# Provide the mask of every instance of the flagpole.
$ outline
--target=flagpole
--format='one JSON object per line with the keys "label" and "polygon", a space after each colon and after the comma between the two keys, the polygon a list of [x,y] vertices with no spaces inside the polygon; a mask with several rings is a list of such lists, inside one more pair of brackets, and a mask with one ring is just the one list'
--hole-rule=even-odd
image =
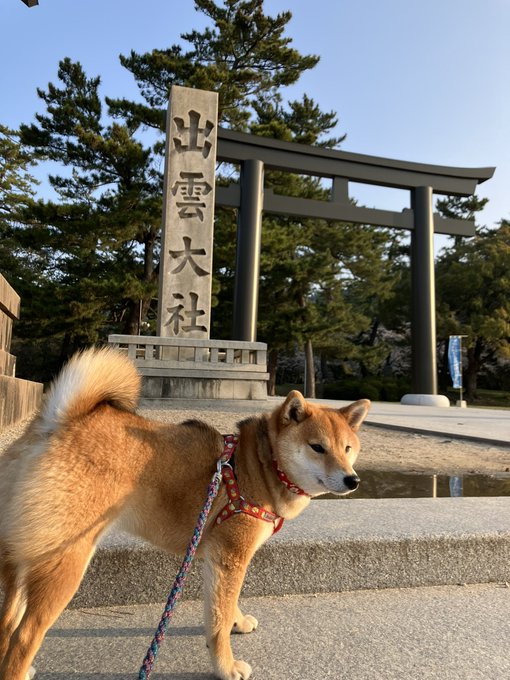
{"label": "flagpole", "polygon": [[469,336],[465,335],[459,335],[459,352],[460,358],[459,356],[460,368],[460,400],[459,405],[461,408],[464,404],[463,399],[463,382],[462,359],[462,338],[465,338]]}
{"label": "flagpole", "polygon": [[463,335],[459,336],[459,343],[460,365],[460,404],[462,407],[463,397],[463,382],[462,361],[462,339]]}

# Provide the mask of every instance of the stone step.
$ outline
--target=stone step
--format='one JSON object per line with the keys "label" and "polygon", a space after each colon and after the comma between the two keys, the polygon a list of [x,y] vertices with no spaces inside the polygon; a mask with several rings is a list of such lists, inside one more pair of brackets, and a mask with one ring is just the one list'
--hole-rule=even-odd
{"label": "stone step", "polygon": [[[362,500],[351,499],[317,500],[296,520],[286,522],[281,532],[272,537],[256,554],[248,571],[242,596],[265,596],[348,591],[366,589],[410,587],[510,581],[510,497],[488,498],[442,498]],[[114,532],[103,538],[71,607],[89,607],[160,602],[166,599],[181,561],[124,534]],[[184,597],[194,599],[201,597],[201,569],[198,563],[193,566],[185,588]]]}

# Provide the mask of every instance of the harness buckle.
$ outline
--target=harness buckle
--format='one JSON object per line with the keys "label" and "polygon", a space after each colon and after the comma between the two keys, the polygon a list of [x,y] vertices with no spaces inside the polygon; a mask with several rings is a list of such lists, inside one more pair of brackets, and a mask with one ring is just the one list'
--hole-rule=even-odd
{"label": "harness buckle", "polygon": [[218,462],[218,469],[226,486],[228,501],[216,518],[216,524],[220,524],[231,516],[244,513],[256,518],[273,524],[273,533],[278,532],[283,523],[283,518],[279,517],[275,514],[261,507],[250,504],[246,500],[240,493],[236,480],[234,468],[230,461],[235,452],[238,442],[238,437],[234,435],[224,435],[224,449],[223,454]]}

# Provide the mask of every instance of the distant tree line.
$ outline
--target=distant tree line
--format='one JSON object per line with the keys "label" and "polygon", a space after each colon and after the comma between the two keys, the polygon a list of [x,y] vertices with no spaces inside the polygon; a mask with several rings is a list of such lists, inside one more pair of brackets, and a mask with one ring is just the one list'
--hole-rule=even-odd
{"label": "distant tree line", "polygon": [[[14,132],[0,125],[0,270],[22,297],[22,318],[17,327],[18,375],[46,381],[76,349],[106,339],[109,333],[154,333],[161,224],[165,114],[171,84],[217,91],[220,125],[262,136],[337,149],[346,136],[334,136],[339,116],[333,111],[325,111],[309,96],[285,102],[283,92],[320,61],[318,56],[299,54],[286,33],[290,12],[266,16],[262,0],[195,0],[195,7],[209,19],[208,27],[182,34],[180,44],[146,53],[120,56],[121,65],[132,73],[141,94],[137,102],[103,96],[100,76],[88,77],[80,64],[65,57],[58,66],[57,82],[37,91],[46,109]],[[410,284],[408,241],[403,233],[379,227],[266,215],[263,222],[258,339],[268,343],[272,391],[283,359],[302,352],[309,394],[313,394],[316,368],[325,379],[407,371],[392,365],[391,356],[409,344]],[[438,336],[444,347],[448,334],[467,334],[467,398],[474,397],[478,376],[510,358],[510,222],[502,220],[497,230],[478,229],[475,239],[455,239],[437,260]],[[230,338],[235,267],[236,211],[219,208],[215,217],[212,338]],[[279,194],[326,199],[329,191],[317,178],[267,171],[265,183]],[[448,198],[438,204],[442,214],[468,218],[482,209],[485,201]],[[48,179],[56,198],[38,198],[30,166],[43,162],[53,169]],[[221,166],[217,182],[226,182],[236,168]],[[449,377],[442,362],[441,383],[444,390]]]}

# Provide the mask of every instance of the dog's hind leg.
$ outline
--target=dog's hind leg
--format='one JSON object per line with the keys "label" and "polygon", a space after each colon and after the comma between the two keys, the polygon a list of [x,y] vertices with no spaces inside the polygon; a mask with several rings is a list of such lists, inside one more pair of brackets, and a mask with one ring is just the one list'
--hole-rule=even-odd
{"label": "dog's hind leg", "polygon": [[19,623],[24,612],[24,605],[23,590],[20,581],[20,576],[15,566],[10,563],[5,557],[3,562],[0,566],[0,576],[4,591],[4,598],[0,614],[0,664],[6,654],[10,640],[12,635]]}
{"label": "dog's hind leg", "polygon": [[79,542],[43,562],[39,562],[26,570],[25,579],[26,610],[18,626],[10,638],[10,644],[0,667],[0,680],[26,680],[29,676],[31,664],[42,642],[47,631],[70,601],[79,586],[94,549],[94,542],[90,536],[80,538]]}

